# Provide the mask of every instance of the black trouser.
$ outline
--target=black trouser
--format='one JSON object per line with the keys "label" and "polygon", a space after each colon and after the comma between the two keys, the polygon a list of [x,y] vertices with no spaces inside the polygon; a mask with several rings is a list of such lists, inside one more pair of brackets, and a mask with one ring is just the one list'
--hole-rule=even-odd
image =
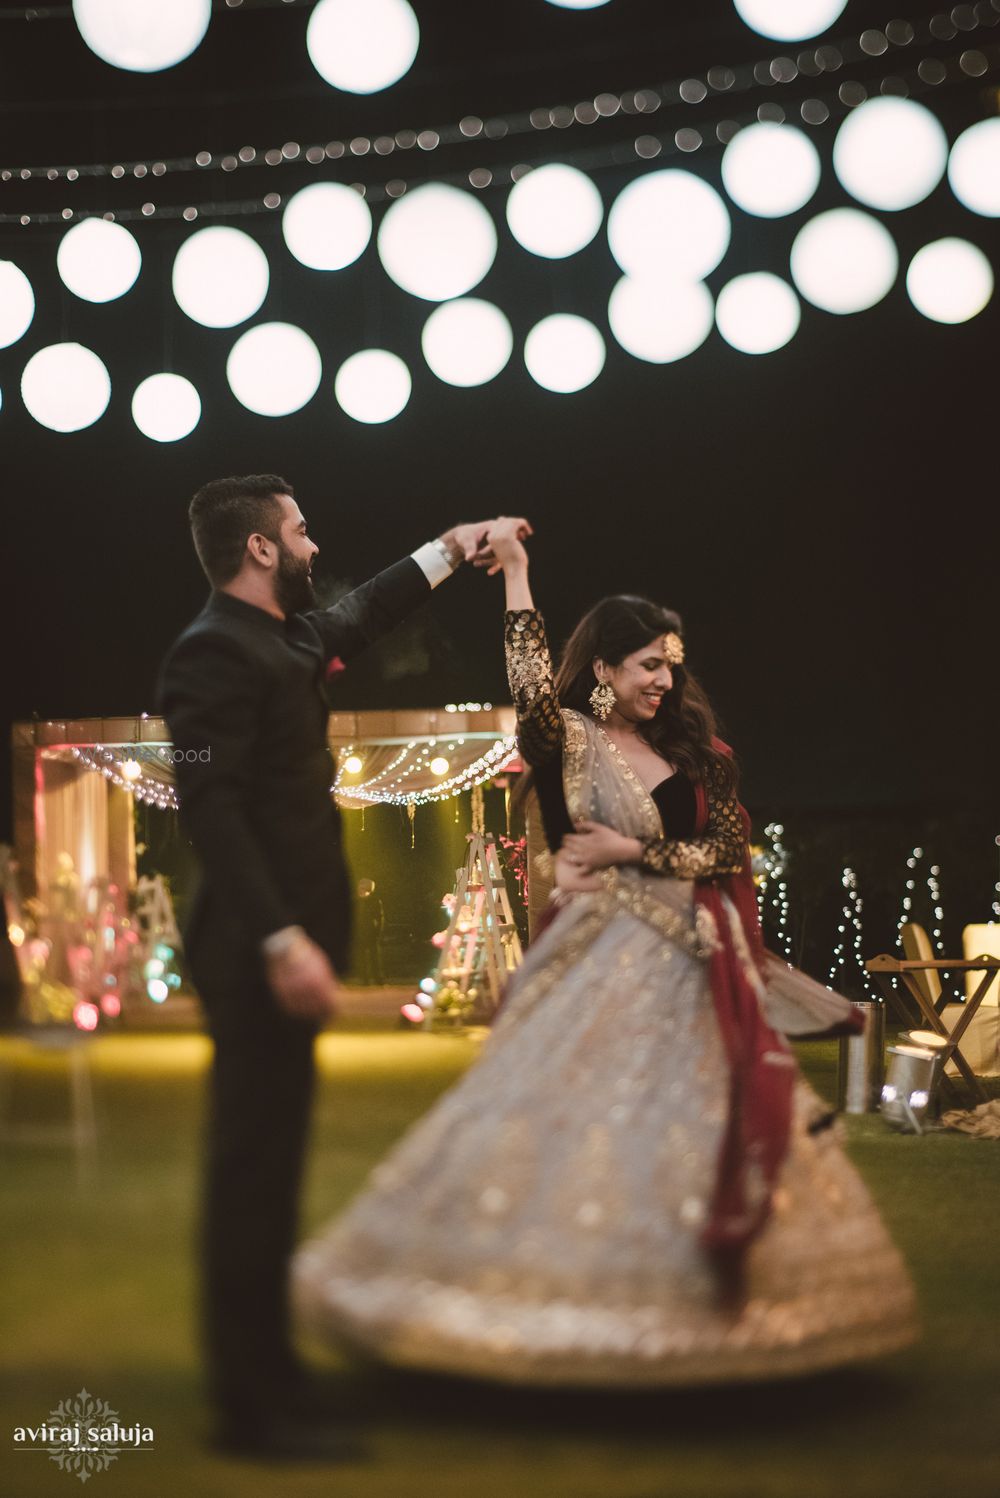
{"label": "black trouser", "polygon": [[202,1320],[212,1400],[225,1421],[253,1425],[275,1409],[287,1393],[294,1370],[288,1300],[288,1264],[296,1236],[298,1200],[314,1082],[314,1025],[290,1018],[280,1010],[261,976],[244,966],[240,983],[237,960],[224,975],[203,960],[191,964],[208,1016],[214,1046],[208,1125],[208,1153],[202,1223]]}
{"label": "black trouser", "polygon": [[355,940],[356,966],[359,980],[362,985],[384,986],[384,981],[381,953],[381,943],[377,934],[367,934],[361,931]]}

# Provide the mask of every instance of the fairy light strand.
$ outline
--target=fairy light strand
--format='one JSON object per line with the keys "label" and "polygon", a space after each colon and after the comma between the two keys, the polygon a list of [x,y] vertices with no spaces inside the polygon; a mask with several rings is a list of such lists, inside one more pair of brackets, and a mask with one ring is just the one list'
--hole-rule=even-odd
{"label": "fairy light strand", "polygon": [[[572,150],[529,162],[510,160],[465,171],[435,173],[380,182],[346,183],[371,205],[396,200],[410,190],[433,182],[481,192],[511,186],[536,167],[553,161],[593,172],[679,157],[726,146],[741,128],[758,121],[786,123],[787,113],[779,104],[765,103],[752,112],[702,121],[701,128],[683,127],[664,135],[647,134],[599,148]],[[872,95],[876,83],[879,93],[916,97],[1000,71],[1000,44],[974,55],[983,61],[983,71],[970,75],[965,69],[971,55],[967,51],[940,64],[942,73],[922,78],[918,70],[909,75],[892,74],[870,81],[870,87],[858,82],[842,83],[833,95],[804,99],[799,108],[800,123],[815,130],[838,123]],[[274,214],[287,200],[275,190],[257,198],[158,205],[152,201],[126,208],[71,208],[41,212],[0,214],[0,225],[37,226],[66,225],[89,218],[128,223],[152,220],[163,222],[244,218]]]}
{"label": "fairy light strand", "polygon": [[841,883],[846,895],[837,929],[839,938],[834,950],[833,960],[828,975],[827,986],[833,989],[835,979],[846,979],[849,960],[857,968],[866,995],[871,999],[876,999],[865,968],[863,925],[863,901],[858,888],[857,874],[848,866],[843,869]]}
{"label": "fairy light strand", "polygon": [[[0,21],[21,22],[30,23],[51,20],[71,20],[73,13],[72,5],[64,3],[55,5],[38,5],[0,10]],[[288,10],[297,6],[301,10],[312,5],[315,0],[213,0],[213,9],[220,13],[237,10]]]}
{"label": "fairy light strand", "polygon": [[[421,805],[450,799],[486,782],[507,767],[517,756],[516,739],[506,736],[464,769],[432,786],[418,791],[407,791],[394,788],[411,775],[425,772],[438,745],[437,739],[423,744],[420,755],[405,775],[400,774],[383,789],[375,788],[376,782],[384,777],[385,772],[356,787],[341,786],[338,779],[331,788],[339,803],[350,807],[355,801],[364,804]],[[77,762],[147,804],[162,810],[178,810],[178,802],[174,784],[143,774],[131,779],[122,772],[123,763],[139,764],[137,760],[126,752],[113,753],[107,749],[70,746],[70,753]],[[160,752],[169,755],[172,751],[167,749]]]}
{"label": "fairy light strand", "polygon": [[763,924],[765,916],[765,906],[769,906],[776,926],[778,942],[786,959],[791,963],[792,951],[788,889],[786,876],[787,862],[787,851],[782,841],[784,826],[773,821],[765,827],[764,832],[769,844],[762,852],[759,882],[757,890],[759,916]]}
{"label": "fairy light strand", "polygon": [[139,761],[127,753],[120,752],[116,754],[106,749],[84,749],[73,745],[70,750],[72,757],[89,769],[101,774],[106,780],[120,788],[126,790],[140,801],[163,810],[177,810],[178,802],[173,784],[141,773],[134,779],[124,774],[121,767],[126,764],[139,765]]}
{"label": "fairy light strand", "polygon": [[345,798],[370,804],[377,803],[408,807],[446,800],[487,781],[507,767],[517,756],[516,738],[509,736],[497,741],[491,749],[463,770],[434,786],[414,791],[396,791],[389,788],[374,790],[364,785],[343,792]]}
{"label": "fairy light strand", "polygon": [[[425,153],[444,147],[517,136],[536,136],[551,129],[561,132],[605,124],[621,115],[640,117],[666,108],[696,109],[710,100],[790,85],[840,70],[846,65],[876,61],[880,57],[954,40],[961,32],[969,36],[1000,25],[1000,0],[980,0],[979,4],[912,20],[897,20],[800,51],[793,57],[784,53],[736,66],[713,65],[704,73],[619,92],[603,91],[575,102],[489,116],[469,114],[456,122],[418,129],[406,128],[305,145],[291,139],[262,149],[246,144],[236,149],[203,149],[189,155],[95,162],[8,166],[0,169],[0,181],[54,180],[76,181],[82,178],[141,178],[212,171],[229,172],[374,156],[382,158],[414,150]],[[967,47],[958,58],[973,56]],[[985,68],[969,76],[981,77]]]}

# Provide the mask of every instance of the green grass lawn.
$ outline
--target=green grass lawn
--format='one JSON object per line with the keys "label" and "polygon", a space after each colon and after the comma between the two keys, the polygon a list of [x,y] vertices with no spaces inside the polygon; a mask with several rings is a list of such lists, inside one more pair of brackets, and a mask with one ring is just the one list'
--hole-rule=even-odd
{"label": "green grass lawn", "polygon": [[[925,1318],[926,1337],[915,1351],[822,1377],[744,1389],[623,1396],[524,1393],[381,1372],[325,1357],[330,1388],[371,1451],[370,1460],[347,1467],[266,1467],[223,1461],[204,1450],[206,1425],[193,1327],[193,1219],[208,1044],[200,1035],[124,1036],[96,1039],[91,1054],[100,1130],[99,1170],[90,1185],[77,1187],[70,1151],[57,1146],[5,1145],[4,1364],[3,1493],[11,1498],[73,1493],[76,1480],[38,1453],[11,1453],[11,1426],[39,1424],[60,1400],[85,1387],[120,1411],[122,1423],[154,1426],[156,1450],[129,1454],[92,1480],[97,1498],[235,1498],[239,1495],[336,1495],[340,1498],[800,1498],[996,1498],[1000,1491],[998,1404],[1000,1389],[1000,1143],[941,1133],[919,1138],[890,1134],[877,1118],[847,1119],[851,1148],[916,1276]],[[320,1045],[323,1076],[311,1157],[304,1226],[312,1228],[342,1206],[389,1145],[470,1062],[476,1045],[461,1038],[402,1034],[372,1026],[325,1036]],[[56,1117],[67,1100],[62,1062],[11,1039],[0,1041],[9,1112],[19,1121]],[[810,1079],[829,1096],[835,1082],[835,1043],[800,1048]]]}

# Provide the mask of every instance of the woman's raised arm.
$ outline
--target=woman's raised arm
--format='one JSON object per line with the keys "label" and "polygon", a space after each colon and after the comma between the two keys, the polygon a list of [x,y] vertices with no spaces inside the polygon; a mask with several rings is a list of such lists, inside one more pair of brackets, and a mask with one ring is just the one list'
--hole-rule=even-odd
{"label": "woman's raised arm", "polygon": [[518,742],[522,757],[529,765],[538,766],[553,758],[562,744],[563,722],[554,686],[554,675],[542,617],[534,606],[528,575],[528,558],[523,542],[525,535],[523,522],[502,518],[491,526],[487,539],[495,558],[491,573],[503,569],[506,595],[505,630],[505,649],[508,678],[517,719]]}

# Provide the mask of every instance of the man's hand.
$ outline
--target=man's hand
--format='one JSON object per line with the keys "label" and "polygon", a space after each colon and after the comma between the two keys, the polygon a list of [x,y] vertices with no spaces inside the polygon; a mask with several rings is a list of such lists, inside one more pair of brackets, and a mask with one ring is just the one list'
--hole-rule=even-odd
{"label": "man's hand", "polygon": [[560,857],[564,855],[572,866],[584,875],[613,866],[638,862],[642,855],[642,848],[638,839],[628,837],[607,826],[587,820],[580,820],[575,823],[576,831],[564,837],[560,851]]}
{"label": "man's hand", "polygon": [[593,873],[584,873],[577,864],[571,862],[568,855],[560,850],[554,857],[553,864],[555,888],[564,893],[583,893],[598,892],[604,887],[600,875]]}
{"label": "man's hand", "polygon": [[280,955],[265,957],[265,969],[268,983],[281,1008],[291,1015],[304,1020],[323,1021],[335,1017],[338,1011],[338,985],[334,971],[324,950],[304,933]]}
{"label": "man's hand", "polygon": [[[461,553],[466,561],[477,567],[489,567],[491,572],[499,570],[488,537],[491,530],[498,523],[495,518],[478,522],[461,524],[444,533],[441,538],[448,548]],[[533,534],[528,520],[520,519],[515,522],[522,530],[522,536]]]}

